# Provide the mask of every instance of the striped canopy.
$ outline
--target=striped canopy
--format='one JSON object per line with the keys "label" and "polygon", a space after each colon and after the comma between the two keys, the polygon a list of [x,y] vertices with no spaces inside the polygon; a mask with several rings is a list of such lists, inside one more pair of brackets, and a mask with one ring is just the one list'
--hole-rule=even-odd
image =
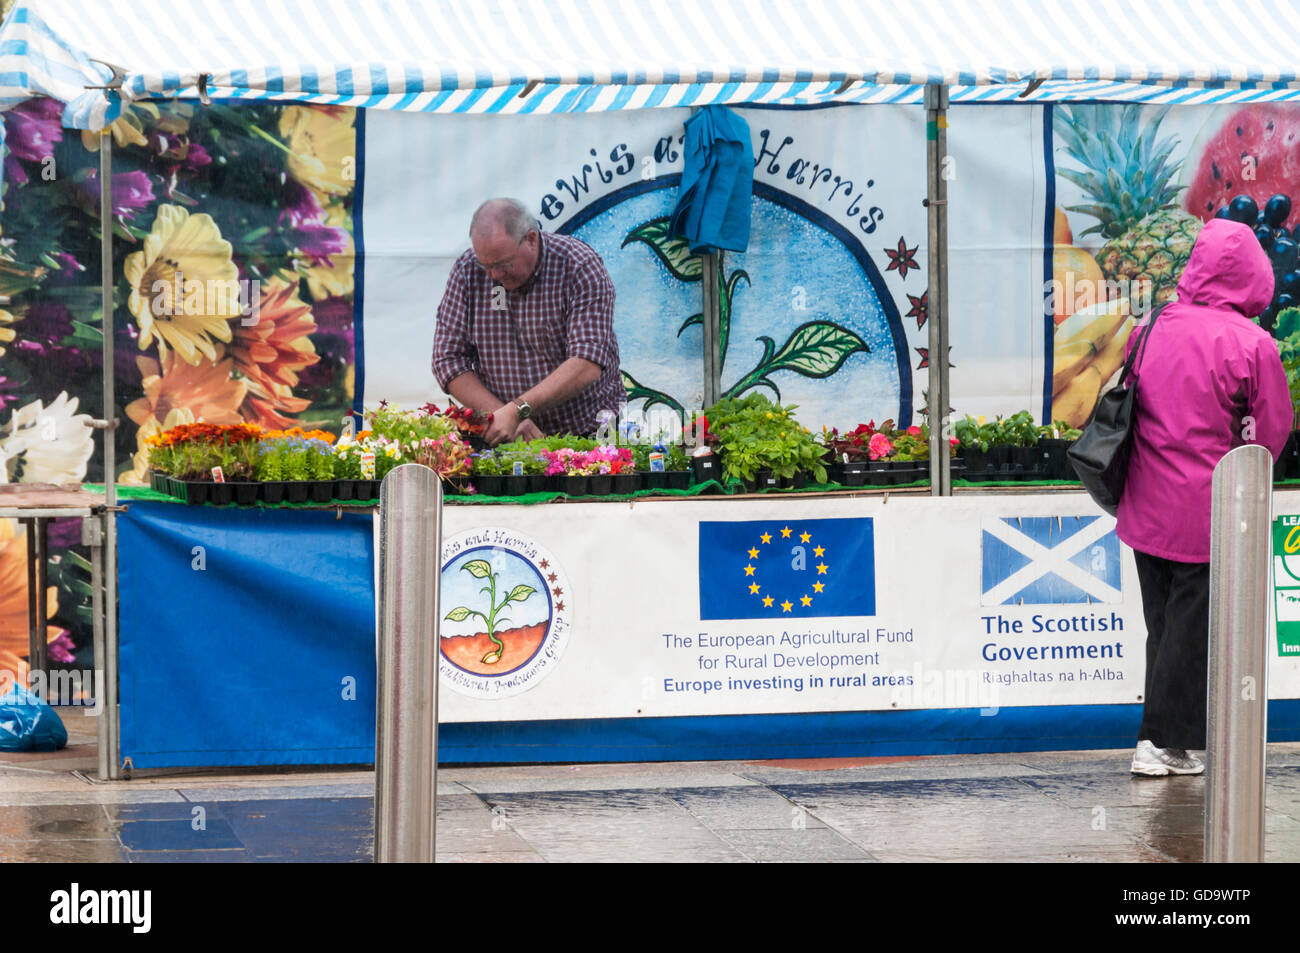
{"label": "striped canopy", "polygon": [[[562,112],[740,103],[921,102],[925,85],[947,84],[953,102],[1014,100],[1039,81],[1026,100],[1098,99],[1187,103],[1300,98],[1300,7],[1290,0],[1030,0],[501,0],[19,0],[0,30],[0,110],[37,94],[67,102],[65,125],[98,130],[120,114],[123,102],[152,97],[262,98],[426,112]],[[122,92],[89,88],[113,85],[119,77]]]}

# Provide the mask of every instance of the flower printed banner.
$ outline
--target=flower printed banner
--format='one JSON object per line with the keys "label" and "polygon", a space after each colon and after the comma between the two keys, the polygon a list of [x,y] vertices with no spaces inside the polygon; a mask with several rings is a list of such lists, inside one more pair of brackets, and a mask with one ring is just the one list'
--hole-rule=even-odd
{"label": "flower printed banner", "polygon": [[[355,111],[326,105],[135,103],[112,126],[116,408],[117,483],[145,485],[147,440],[178,424],[254,424],[269,430],[323,427],[335,432],[354,404],[353,210],[356,162]],[[60,128],[61,103],[37,98],[4,114],[3,212],[0,216],[0,294],[9,299],[0,312],[0,482],[99,482],[106,479],[89,420],[103,415],[98,136]],[[77,520],[55,522],[51,535],[51,658],[57,663],[88,664],[90,648],[88,566],[72,544],[80,541]],[[27,647],[25,585],[4,589],[15,610],[0,609],[0,668],[17,672]],[[26,542],[8,526],[0,537],[0,574],[20,565]]]}

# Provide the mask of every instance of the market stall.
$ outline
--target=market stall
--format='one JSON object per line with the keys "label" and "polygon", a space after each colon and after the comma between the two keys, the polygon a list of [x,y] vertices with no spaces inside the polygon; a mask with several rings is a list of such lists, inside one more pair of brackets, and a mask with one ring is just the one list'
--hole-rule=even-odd
{"label": "market stall", "polygon": [[[1167,208],[1201,192],[1228,117],[1290,122],[1297,81],[1286,5],[1254,2],[1208,52],[1192,12],[1140,3],[1134,15],[1174,25],[1125,40],[1134,66],[1116,66],[1104,31],[1061,33],[1058,24],[1089,22],[1089,5],[1060,3],[1019,12],[1013,25],[997,4],[724,4],[718,30],[685,2],[624,9],[429,5],[271,4],[261,13],[178,2],[164,18],[72,1],[18,4],[0,34],[13,69],[0,98],[19,118],[7,124],[6,208],[17,335],[46,349],[17,393],[55,405],[62,359],[101,344],[105,380],[125,372],[112,451],[68,475],[145,484],[149,439],[183,423],[339,432],[345,414],[359,432],[379,401],[446,404],[428,368],[434,308],[477,202],[505,191],[533,204],[546,230],[578,237],[602,254],[618,292],[615,320],[630,411],[610,436],[672,445],[702,410],[767,394],[802,432],[836,428],[863,463],[905,464],[909,478],[853,492],[842,479],[760,497],[702,490],[559,505],[554,486],[492,506],[471,497],[446,508],[444,600],[458,589],[468,547],[531,593],[516,606],[534,640],[518,666],[472,604],[444,630],[444,755],[458,760],[590,758],[789,753],[777,737],[798,725],[839,752],[1113,745],[1135,717],[1143,635],[1133,574],[1108,521],[1076,490],[965,497],[965,477],[1017,484],[1049,474],[1004,459],[950,472],[948,410],[964,426],[962,462],[1015,442],[1028,451],[1057,420],[1080,424],[1149,294],[1165,290],[1200,210]],[[368,520],[338,515],[329,490],[319,513],[191,506],[138,496],[121,522],[123,755],[138,765],[362,761],[373,740]],[[704,105],[729,105],[749,127],[755,160],[750,247],[695,260],[663,228],[683,175],[682,122]],[[765,544],[727,537],[740,526],[801,537],[785,551],[781,599],[714,579],[714,567]],[[1102,651],[1107,640],[1033,628],[1035,617],[1104,619],[1123,634],[1068,692],[1034,651]],[[119,224],[98,254],[68,237],[103,204]],[[1300,696],[1291,654],[1280,641],[1272,698]],[[870,660],[843,674],[818,661],[838,632],[863,641],[831,654]],[[236,291],[177,317],[196,277]],[[78,296],[74,272],[98,262],[108,306]],[[846,571],[842,605],[795,580]],[[169,248],[201,252],[166,273],[167,322],[155,308]],[[925,673],[937,672],[966,694],[924,695]],[[167,686],[200,683],[187,720]],[[1134,260],[1132,249],[1154,235],[1172,258]],[[1117,194],[1097,195],[1095,180],[1122,159]],[[1280,298],[1274,312],[1280,339],[1300,330]],[[277,722],[302,733],[291,743],[260,742]],[[816,547],[868,562],[821,563]],[[536,64],[534,36],[547,37],[548,63]],[[808,639],[785,650],[762,637]],[[1284,703],[1270,725],[1290,732]],[[39,409],[10,427],[36,427]]]}

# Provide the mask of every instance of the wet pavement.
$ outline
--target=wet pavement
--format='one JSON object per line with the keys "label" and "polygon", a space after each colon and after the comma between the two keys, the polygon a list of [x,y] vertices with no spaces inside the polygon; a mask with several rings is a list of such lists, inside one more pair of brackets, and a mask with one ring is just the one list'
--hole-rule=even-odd
{"label": "wet pavement", "polygon": [[[900,861],[1195,862],[1202,860],[1204,777],[1135,778],[1128,773],[1129,750],[783,761],[468,767],[440,769],[437,810],[437,860],[445,862],[896,862]],[[59,753],[0,755],[0,862],[370,862],[373,850],[373,772],[307,769],[139,773],[130,781],[95,783],[93,720],[69,715],[70,747]],[[1300,742],[1268,746],[1266,861],[1300,861]]]}

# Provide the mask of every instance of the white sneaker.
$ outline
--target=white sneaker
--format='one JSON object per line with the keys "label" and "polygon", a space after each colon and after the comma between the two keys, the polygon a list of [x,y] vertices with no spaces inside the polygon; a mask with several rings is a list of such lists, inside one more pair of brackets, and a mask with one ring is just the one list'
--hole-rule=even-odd
{"label": "white sneaker", "polygon": [[1163,749],[1155,747],[1151,741],[1143,740],[1138,743],[1132,762],[1131,773],[1145,776],[1188,775],[1202,774],[1205,769],[1204,762],[1184,749],[1171,747]]}

